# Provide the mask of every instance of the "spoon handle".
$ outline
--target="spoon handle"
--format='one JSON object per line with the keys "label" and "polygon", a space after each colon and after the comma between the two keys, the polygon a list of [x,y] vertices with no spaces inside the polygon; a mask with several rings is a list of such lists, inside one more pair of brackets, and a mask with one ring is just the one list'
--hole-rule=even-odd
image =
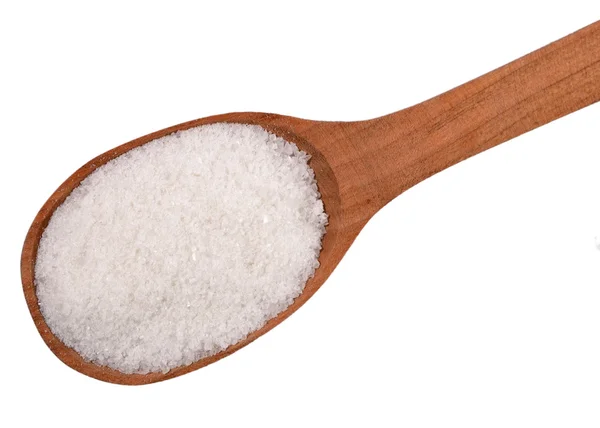
{"label": "spoon handle", "polygon": [[463,85],[413,107],[367,122],[362,130],[364,152],[363,156],[374,173],[383,203],[387,202],[415,184],[456,163],[600,100],[600,20],[572,34]]}

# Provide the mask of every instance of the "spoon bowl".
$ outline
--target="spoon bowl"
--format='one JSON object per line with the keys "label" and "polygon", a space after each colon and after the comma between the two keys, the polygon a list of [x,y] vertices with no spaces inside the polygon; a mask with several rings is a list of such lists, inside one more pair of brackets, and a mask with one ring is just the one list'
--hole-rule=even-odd
{"label": "spoon bowl", "polygon": [[[151,383],[179,376],[207,365],[236,351],[270,330],[302,306],[319,288],[337,265],[361,228],[356,229],[354,233],[342,226],[340,195],[337,180],[329,164],[317,147],[293,132],[297,127],[308,126],[313,122],[279,115],[258,113],[232,113],[199,119],[174,126],[149,134],[117,147],[94,158],[79,169],[60,185],[40,210],[28,232],[22,252],[21,271],[25,298],[36,326],[46,344],[57,357],[67,365],[82,373],[97,379],[114,383],[135,385]],[[132,149],[169,134],[195,127],[219,122],[240,123],[261,125],[265,129],[294,143],[302,150],[312,155],[309,164],[314,171],[329,220],[319,259],[321,266],[306,284],[303,292],[287,309],[271,320],[259,330],[255,331],[243,340],[215,355],[201,359],[190,365],[172,369],[168,373],[126,374],[105,366],[101,366],[87,361],[75,351],[67,346],[51,332],[40,310],[35,287],[35,264],[40,239],[54,212],[80,183],[95,170],[108,162]],[[347,242],[343,250],[338,243],[338,236],[341,242]]]}
{"label": "spoon bowl", "polygon": [[[77,371],[103,381],[132,385],[152,383],[176,377],[203,367],[231,354],[264,334],[287,318],[308,300],[328,278],[363,227],[376,212],[402,192],[440,171],[465,159],[549,122],[600,100],[600,21],[549,45],[452,90],[417,105],[380,118],[355,122],[322,122],[266,113],[233,113],[209,117],[180,124],[147,135],[117,147],[95,158],[76,171],[53,193],[34,219],[25,240],[21,260],[21,275],[25,297],[34,322],[45,343],[60,360]],[[128,374],[84,360],[78,353],[65,345],[51,332],[40,311],[35,288],[35,265],[39,241],[53,213],[80,182],[100,166],[136,147],[174,132],[217,122],[241,123],[258,125],[296,145],[312,156],[309,164],[315,173],[318,186],[329,221],[319,257],[320,265],[300,296],[285,310],[241,341],[217,354],[171,370],[166,373]]]}

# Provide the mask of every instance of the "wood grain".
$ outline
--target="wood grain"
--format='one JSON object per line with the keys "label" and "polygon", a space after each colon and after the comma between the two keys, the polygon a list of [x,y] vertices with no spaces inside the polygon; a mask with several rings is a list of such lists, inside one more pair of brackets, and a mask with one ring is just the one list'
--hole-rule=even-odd
{"label": "wood grain", "polygon": [[[210,364],[240,349],[278,325],[307,301],[330,275],[367,221],[382,207],[405,190],[438,172],[465,159],[572,112],[596,102],[600,99],[600,21],[560,40],[461,86],[410,108],[379,118],[356,122],[321,122],[265,113],[232,113],[191,121],[152,133],[120,146],[93,159],[73,174],[55,191],[36,216],[27,235],[22,252],[21,271],[24,294],[34,322],[44,341],[60,360],[77,371],[103,381],[130,385],[151,383],[179,376]],[[244,340],[216,355],[170,371],[166,374],[158,373],[128,375],[86,361],[52,334],[39,310],[34,281],[34,269],[39,240],[54,211],[83,179],[101,165],[133,148],[175,131],[216,122],[228,122],[258,124],[294,143],[312,155],[311,166],[315,171],[319,188],[330,220],[320,256],[321,265],[302,293],[290,307]]]}

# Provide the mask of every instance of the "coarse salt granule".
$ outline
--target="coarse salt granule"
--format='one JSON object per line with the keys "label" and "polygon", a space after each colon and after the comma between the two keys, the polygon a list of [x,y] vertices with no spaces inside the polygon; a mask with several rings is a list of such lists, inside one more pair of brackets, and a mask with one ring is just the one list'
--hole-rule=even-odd
{"label": "coarse salt granule", "polygon": [[243,339],[290,305],[319,265],[318,258],[327,219],[312,169],[308,165],[309,156],[294,145],[254,125],[222,123],[202,126],[171,134],[129,151],[99,168],[86,178],[55,211],[40,241],[35,270],[35,283],[41,311],[49,327],[58,338],[89,361],[127,373],[164,372],[214,354]]}

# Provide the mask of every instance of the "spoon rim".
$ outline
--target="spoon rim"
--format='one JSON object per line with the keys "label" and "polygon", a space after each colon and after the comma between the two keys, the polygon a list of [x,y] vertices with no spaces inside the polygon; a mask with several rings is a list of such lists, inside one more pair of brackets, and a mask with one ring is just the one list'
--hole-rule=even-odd
{"label": "spoon rim", "polygon": [[[243,348],[278,325],[303,305],[320,288],[339,261],[334,260],[331,267],[325,269],[322,260],[325,251],[334,252],[337,242],[339,218],[341,213],[337,180],[327,161],[315,146],[298,136],[286,125],[285,120],[306,121],[302,119],[272,114],[248,112],[221,114],[185,122],[159,130],[135,139],[109,150],[97,156],[72,173],[51,195],[36,215],[28,231],[23,245],[20,263],[22,287],[30,314],[40,335],[50,350],[67,366],[85,375],[106,382],[125,385],[143,385],[171,379],[191,372],[211,364]],[[319,189],[329,220],[319,256],[320,265],[313,276],[307,281],[301,294],[285,309],[260,328],[252,332],[244,339],[211,356],[201,358],[190,364],[177,367],[165,372],[127,373],[86,360],[77,352],[63,343],[52,331],[46,322],[40,308],[35,285],[35,268],[39,243],[45,229],[55,211],[81,182],[98,168],[129,151],[156,139],[175,132],[213,123],[237,123],[257,125],[297,145],[300,149],[309,153],[311,157],[309,164],[315,173]],[[319,181],[327,175],[328,189],[323,189]],[[317,163],[317,169],[310,163]]]}

